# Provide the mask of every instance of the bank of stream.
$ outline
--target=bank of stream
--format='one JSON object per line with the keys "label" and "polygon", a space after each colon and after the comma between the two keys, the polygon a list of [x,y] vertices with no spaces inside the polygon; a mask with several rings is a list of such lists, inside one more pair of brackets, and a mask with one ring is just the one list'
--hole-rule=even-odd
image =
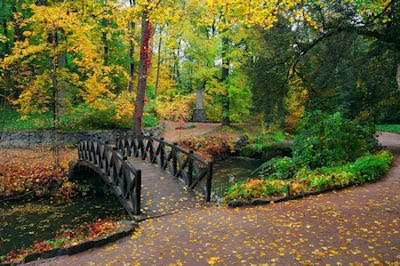
{"label": "bank of stream", "polygon": [[[58,235],[65,230],[73,230],[85,224],[94,222],[100,219],[104,219],[119,220],[129,218],[124,212],[120,204],[111,193],[99,193],[86,196],[81,196],[66,200],[62,200],[51,198],[47,198],[23,200],[2,203],[0,206],[0,256],[4,255],[12,250],[16,250],[30,246],[36,242],[51,239]],[[246,157],[229,157],[221,161],[216,162],[214,166],[214,172],[212,184],[212,194],[213,200],[220,202],[227,188],[237,182],[250,177],[251,172],[259,166],[263,162],[261,160],[245,158]]]}
{"label": "bank of stream", "polygon": [[51,239],[65,230],[73,230],[83,225],[97,221],[99,219],[118,220],[127,218],[123,211],[118,201],[111,194],[96,194],[83,197],[83,196],[65,200],[59,200],[48,198],[36,199],[0,204],[0,235],[1,239],[0,250],[0,256],[6,254],[12,250],[16,250],[27,247],[37,241]]}
{"label": "bank of stream", "polygon": [[250,177],[252,172],[260,166],[263,162],[262,160],[243,157],[229,157],[222,160],[218,161],[214,164],[214,168],[212,184],[212,198],[218,202],[216,203],[220,203],[223,196],[227,188],[239,181],[242,181]]}

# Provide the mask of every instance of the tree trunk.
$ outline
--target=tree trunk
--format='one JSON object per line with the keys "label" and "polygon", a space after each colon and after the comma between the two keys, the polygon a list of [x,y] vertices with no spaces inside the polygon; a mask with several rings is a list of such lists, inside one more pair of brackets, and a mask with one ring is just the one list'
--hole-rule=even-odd
{"label": "tree trunk", "polygon": [[[134,38],[135,29],[136,25],[133,21],[130,21],[129,24],[130,39],[129,46],[129,62],[130,60],[129,67],[129,74],[128,91],[132,92],[134,88],[134,74],[135,70],[134,57],[134,43],[132,39]],[[136,1],[130,0],[130,6],[134,8],[135,2]]]}
{"label": "tree trunk", "polygon": [[58,98],[59,96],[57,76],[58,61],[59,59],[56,55],[56,51],[58,44],[58,35],[56,29],[49,37],[51,43],[53,47],[53,57],[50,58],[51,75],[52,85],[52,102],[53,124],[54,144],[53,149],[54,163],[56,168],[60,167],[59,162],[59,156],[58,133],[59,122],[58,105]]}
{"label": "tree trunk", "polygon": [[397,73],[396,78],[399,91],[400,89],[400,61],[397,65]]}
{"label": "tree trunk", "polygon": [[[134,73],[135,69],[134,58],[134,43],[132,39],[131,39],[129,45],[129,62],[130,60],[129,69],[129,76],[128,91],[132,92],[134,88]],[[136,26],[134,22],[130,22],[129,25],[130,25],[131,33],[131,37],[133,39],[135,26]]]}
{"label": "tree trunk", "polygon": [[[227,79],[229,75],[229,68],[230,62],[228,58],[227,57],[227,51],[229,43],[229,39],[225,37],[223,38],[222,57],[221,78],[221,82],[225,82]],[[229,94],[227,89],[226,88],[226,93],[222,97],[222,124],[226,126],[230,126],[229,107],[230,109],[229,102]]]}
{"label": "tree trunk", "polygon": [[142,119],[143,115],[145,98],[146,94],[147,78],[149,70],[151,63],[151,40],[153,33],[152,24],[148,19],[148,15],[149,14],[145,13],[142,15],[141,44],[139,67],[138,85],[136,99],[136,103],[133,120],[133,130],[136,134],[142,132]]}
{"label": "tree trunk", "polygon": [[103,28],[102,37],[103,47],[104,53],[103,57],[104,63],[104,65],[108,65],[109,57],[109,48],[107,39],[107,35],[105,31],[104,31],[107,26],[107,21],[104,19],[102,19],[101,23]]}
{"label": "tree trunk", "polygon": [[[5,90],[7,89],[9,92],[10,96],[11,96],[14,89],[14,82],[11,75],[11,72],[8,67],[7,69],[4,70],[5,83],[6,82]],[[8,38],[7,40],[4,44],[4,57],[11,54],[10,44]],[[4,35],[7,39],[8,37],[7,22],[4,18],[3,24],[4,30]],[[6,93],[3,95],[6,96]],[[4,2],[3,5],[5,5]]]}
{"label": "tree trunk", "polygon": [[163,30],[160,26],[160,30],[159,34],[160,34],[159,38],[158,49],[158,53],[157,58],[158,56],[157,63],[157,72],[156,76],[155,93],[154,93],[156,97],[157,93],[159,84],[160,71],[161,55],[162,35]]}
{"label": "tree trunk", "polygon": [[[61,115],[65,114],[65,109],[67,104],[66,97],[66,90],[65,81],[60,82],[62,83],[58,82],[58,89],[59,93],[58,97],[60,101],[59,102],[59,108],[58,112],[60,116]],[[61,52],[58,58],[58,69],[62,69],[66,67],[66,52],[64,51],[62,52]],[[58,42],[63,41],[65,41],[65,35],[63,30],[60,30],[60,32],[58,36]]]}

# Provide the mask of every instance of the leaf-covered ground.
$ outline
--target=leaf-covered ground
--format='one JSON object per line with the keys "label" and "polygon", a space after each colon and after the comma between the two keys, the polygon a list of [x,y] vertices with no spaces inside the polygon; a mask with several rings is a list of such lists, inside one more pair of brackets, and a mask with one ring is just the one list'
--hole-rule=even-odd
{"label": "leaf-covered ground", "polygon": [[72,256],[61,257],[41,262],[47,264],[128,265],[134,264],[149,265],[194,265],[217,264],[221,265],[266,263],[273,265],[321,265],[330,264],[347,265],[351,263],[400,265],[400,196],[398,192],[400,188],[400,135],[385,134],[380,138],[397,154],[394,166],[382,180],[376,183],[291,201],[263,206],[238,209],[230,209],[226,207],[200,207],[142,222],[138,233],[102,248],[94,249]]}

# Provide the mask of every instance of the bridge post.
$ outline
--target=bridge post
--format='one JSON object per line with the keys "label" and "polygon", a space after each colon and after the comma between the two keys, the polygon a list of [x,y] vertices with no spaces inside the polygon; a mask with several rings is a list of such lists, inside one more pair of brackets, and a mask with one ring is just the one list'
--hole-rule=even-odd
{"label": "bridge post", "polygon": [[141,132],[139,140],[140,145],[138,146],[140,146],[141,156],[144,161],[146,155],[145,153],[144,140],[144,134],[145,133]]}
{"label": "bridge post", "polygon": [[140,208],[141,192],[141,171],[139,168],[136,172],[136,176],[135,193],[135,199],[134,206],[135,210],[134,211],[136,215],[139,215],[141,212]]}
{"label": "bridge post", "polygon": [[193,157],[192,157],[194,152],[192,151],[194,150],[190,150],[189,153],[188,164],[189,162],[188,171],[188,184],[186,184],[190,187],[193,181],[192,178],[193,180],[193,166],[194,160],[193,162]]}
{"label": "bridge post", "polygon": [[174,141],[172,149],[172,153],[173,157],[172,156],[173,162],[173,175],[175,176],[177,172],[177,152],[176,147],[178,144],[179,143],[175,142]]}
{"label": "bridge post", "polygon": [[150,132],[148,140],[149,152],[150,158],[149,158],[151,163],[153,163],[154,154],[153,145],[153,134],[151,133]]}
{"label": "bridge post", "polygon": [[160,150],[160,156],[161,168],[164,169],[164,155],[165,157],[164,152],[164,139],[165,138],[161,137],[161,140],[159,144]]}
{"label": "bridge post", "polygon": [[206,200],[208,203],[211,199],[211,184],[213,172],[213,163],[211,160],[208,164],[208,171],[206,183]]}

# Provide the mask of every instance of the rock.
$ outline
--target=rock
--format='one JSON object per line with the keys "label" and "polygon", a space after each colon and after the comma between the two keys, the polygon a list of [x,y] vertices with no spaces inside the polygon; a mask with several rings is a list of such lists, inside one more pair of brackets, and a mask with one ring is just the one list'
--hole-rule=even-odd
{"label": "rock", "polygon": [[244,205],[244,202],[241,200],[231,200],[228,204],[228,206],[233,208],[240,207]]}
{"label": "rock", "polygon": [[248,144],[247,139],[245,136],[240,136],[233,139],[234,146],[235,152],[236,154],[236,152],[240,153],[240,150]]}
{"label": "rock", "polygon": [[192,121],[195,122],[203,122],[203,123],[207,122],[206,116],[205,109],[195,109],[193,114],[193,118]]}
{"label": "rock", "polygon": [[[53,144],[54,134],[52,131],[46,130],[41,130],[39,131],[4,131],[0,132],[1,139],[0,142],[0,148],[32,148],[40,146],[48,146]],[[104,141],[108,141],[112,144],[118,138],[130,132],[130,130],[93,130],[89,131],[63,132],[60,132],[58,136],[60,146],[73,145],[77,145],[80,141],[93,136],[100,137]],[[164,129],[164,123],[158,125],[160,126],[142,130],[147,134],[152,134],[156,137],[160,137]]]}
{"label": "rock", "polygon": [[252,200],[251,204],[254,205],[262,205],[269,204],[270,202],[270,200],[266,199],[255,199],[253,200]]}

